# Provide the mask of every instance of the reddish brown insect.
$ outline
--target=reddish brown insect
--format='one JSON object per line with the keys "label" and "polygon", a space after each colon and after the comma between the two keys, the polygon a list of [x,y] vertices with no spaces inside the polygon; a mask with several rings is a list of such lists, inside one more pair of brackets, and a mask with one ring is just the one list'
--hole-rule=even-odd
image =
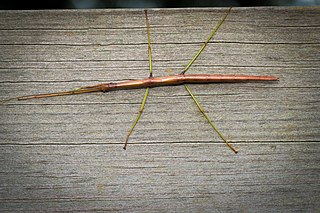
{"label": "reddish brown insect", "polygon": [[231,7],[226,14],[216,27],[211,33],[209,37],[196,54],[190,61],[184,69],[179,75],[166,76],[162,77],[152,77],[152,56],[151,52],[150,29],[147,13],[145,9],[146,24],[147,26],[148,44],[149,66],[149,77],[144,79],[127,81],[115,83],[106,83],[82,87],[74,90],[54,93],[21,96],[3,101],[3,102],[11,100],[23,100],[61,96],[97,92],[106,92],[116,90],[146,88],[146,92],[139,110],[138,115],[126,138],[124,149],[126,148],[129,138],[134,128],[139,120],[145,106],[149,91],[149,88],[153,87],[177,85],[183,84],[190,95],[193,99],[200,111],[213,128],[230,149],[236,153],[238,152],[232,145],[228,143],[221,133],[218,130],[204,111],[200,104],[187,85],[187,84],[192,83],[202,84],[207,83],[231,83],[253,81],[275,81],[279,78],[272,76],[264,76],[242,75],[233,75],[211,74],[195,74],[187,75],[185,73],[191,66],[198,57],[202,51],[230,13]]}
{"label": "reddish brown insect", "polygon": [[190,75],[180,74],[178,75],[159,77],[151,77],[139,80],[133,80],[115,83],[107,83],[99,84],[91,86],[82,87],[75,90],[53,93],[22,96],[13,98],[19,100],[24,100],[40,98],[44,98],[58,96],[72,95],[85,93],[100,92],[106,92],[116,90],[133,89],[153,87],[179,85],[193,83],[201,84],[208,83],[231,83],[253,81],[275,81],[279,78],[272,76],[263,76],[241,75],[232,75],[210,74],[196,74]]}

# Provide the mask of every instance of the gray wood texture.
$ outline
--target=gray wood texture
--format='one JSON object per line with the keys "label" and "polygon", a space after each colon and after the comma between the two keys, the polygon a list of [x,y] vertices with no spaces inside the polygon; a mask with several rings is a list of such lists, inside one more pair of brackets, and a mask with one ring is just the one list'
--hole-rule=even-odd
{"label": "gray wood texture", "polygon": [[[280,78],[280,82],[268,83],[222,84],[190,85],[205,110],[221,132],[228,138],[240,152],[236,155],[225,145],[199,112],[183,86],[152,88],[144,113],[133,134],[126,151],[122,149],[125,137],[135,118],[144,93],[144,89],[80,95],[25,101],[13,101],[0,106],[0,212],[21,211],[84,211],[159,212],[320,212],[320,132],[319,93],[320,81],[320,7],[268,7],[264,8],[234,8],[211,42],[187,73],[208,73],[274,75]],[[61,91],[98,83],[148,77],[147,36],[143,9],[127,10],[0,11],[0,99],[31,94]],[[154,77],[179,73],[196,52],[225,13],[228,8],[202,8],[198,9],[149,9],[154,69]]]}

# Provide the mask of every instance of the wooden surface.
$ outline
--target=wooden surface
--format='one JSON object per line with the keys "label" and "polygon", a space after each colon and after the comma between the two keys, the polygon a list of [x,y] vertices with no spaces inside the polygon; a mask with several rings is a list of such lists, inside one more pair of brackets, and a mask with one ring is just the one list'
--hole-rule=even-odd
{"label": "wooden surface", "polygon": [[[166,212],[320,212],[320,132],[319,93],[320,81],[320,7],[273,8],[235,8],[188,73],[208,73],[274,75],[280,78],[279,82],[265,83],[189,85],[210,117],[221,131],[240,152],[236,155],[228,149],[202,116],[183,86],[155,88],[151,90],[145,111],[132,136],[127,151],[122,150],[125,137],[135,118],[144,93],[144,89],[61,97],[21,102],[10,102],[0,107],[0,211],[77,211]],[[147,37],[143,9],[133,10],[0,11],[0,99],[30,94],[60,91],[98,83],[148,77]],[[198,9],[161,9],[149,10],[154,67],[154,77],[179,73],[196,52],[225,13],[227,8]]]}

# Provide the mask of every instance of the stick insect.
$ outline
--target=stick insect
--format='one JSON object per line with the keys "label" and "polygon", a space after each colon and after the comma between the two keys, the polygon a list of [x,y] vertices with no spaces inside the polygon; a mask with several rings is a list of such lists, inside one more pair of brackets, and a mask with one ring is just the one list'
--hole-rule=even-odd
{"label": "stick insect", "polygon": [[57,96],[73,95],[86,93],[99,92],[106,92],[114,90],[146,88],[145,93],[136,118],[126,137],[123,149],[126,149],[128,144],[129,139],[142,114],[146,104],[150,88],[160,86],[183,85],[197,106],[201,113],[223,141],[234,153],[238,152],[224,137],[210,119],[187,84],[192,83],[211,83],[234,82],[259,81],[275,81],[279,78],[272,76],[232,75],[212,74],[185,74],[207,45],[211,39],[226,19],[232,10],[231,6],[221,20],[195,55],[188,63],[180,74],[161,77],[152,77],[152,60],[151,39],[150,26],[147,13],[147,10],[144,11],[146,24],[148,45],[149,69],[149,77],[144,79],[126,81],[115,83],[106,83],[81,87],[73,90],[53,93],[42,94],[22,96],[17,97],[5,100],[3,102],[14,100],[18,100],[19,101],[32,99],[45,98]]}

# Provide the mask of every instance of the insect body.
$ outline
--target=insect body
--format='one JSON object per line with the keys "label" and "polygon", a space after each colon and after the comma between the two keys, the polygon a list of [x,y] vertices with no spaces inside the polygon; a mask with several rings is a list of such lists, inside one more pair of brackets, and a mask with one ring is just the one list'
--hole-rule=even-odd
{"label": "insect body", "polygon": [[144,79],[126,81],[122,82],[98,84],[96,85],[83,87],[73,90],[54,93],[31,95],[16,97],[4,101],[2,102],[13,100],[25,100],[58,96],[73,95],[96,92],[106,92],[114,90],[129,89],[146,88],[146,92],[140,107],[137,117],[127,135],[124,147],[126,150],[129,138],[140,118],[145,106],[149,92],[150,87],[178,85],[183,84],[190,95],[203,115],[220,137],[233,152],[237,153],[238,151],[229,143],[226,140],[222,134],[218,130],[205,112],[187,84],[192,83],[231,83],[251,81],[275,81],[279,78],[272,76],[260,76],[238,75],[205,74],[191,74],[189,75],[185,74],[209,42],[213,36],[228,16],[232,8],[230,8],[214,30],[211,33],[209,37],[196,54],[190,61],[184,69],[179,75],[175,75],[152,78],[152,58],[150,28],[146,9],[145,12],[147,30],[149,63],[149,77]]}

